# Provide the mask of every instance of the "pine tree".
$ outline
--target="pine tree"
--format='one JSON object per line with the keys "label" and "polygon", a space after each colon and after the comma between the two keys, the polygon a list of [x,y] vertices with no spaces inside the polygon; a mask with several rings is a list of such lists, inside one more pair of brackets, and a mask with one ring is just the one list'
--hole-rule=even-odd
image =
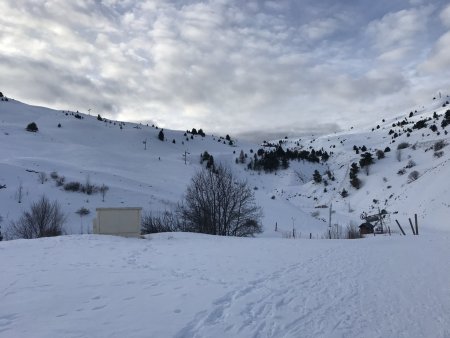
{"label": "pine tree", "polygon": [[214,170],[215,166],[214,163],[214,159],[212,155],[210,155],[207,161],[207,163],[206,167],[209,169],[210,169]]}
{"label": "pine tree", "polygon": [[361,159],[360,159],[359,163],[361,167],[361,168],[370,166],[370,165],[374,163],[374,161],[371,153],[367,152],[365,152],[365,153],[361,155]]}
{"label": "pine tree", "polygon": [[353,162],[351,166],[349,175],[350,179],[350,183],[354,188],[359,189],[361,186],[361,182],[357,175],[359,171],[359,167],[358,167],[357,163]]}
{"label": "pine tree", "polygon": [[158,135],[158,139],[161,141],[164,141],[165,136],[164,138],[164,136],[163,129],[161,129]]}
{"label": "pine tree", "polygon": [[322,177],[318,170],[315,170],[313,176],[313,180],[317,183],[321,183],[322,181]]}
{"label": "pine tree", "polygon": [[240,153],[239,158],[239,162],[242,164],[246,163],[245,162],[245,156],[243,150],[241,150]]}

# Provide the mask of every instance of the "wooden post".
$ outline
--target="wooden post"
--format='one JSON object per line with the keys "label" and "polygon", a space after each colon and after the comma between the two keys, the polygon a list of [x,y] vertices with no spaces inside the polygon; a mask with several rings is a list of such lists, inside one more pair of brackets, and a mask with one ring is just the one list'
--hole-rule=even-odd
{"label": "wooden post", "polygon": [[292,225],[293,225],[292,229],[292,233],[294,240],[295,238],[295,228],[294,223],[294,219],[292,216]]}
{"label": "wooden post", "polygon": [[406,235],[399,222],[397,221],[399,220],[395,220],[402,233],[402,234],[406,236]]}
{"label": "wooden post", "polygon": [[379,206],[378,209],[378,215],[381,226],[381,233],[384,234],[384,227],[382,217],[382,216]]}
{"label": "wooden post", "polygon": [[310,239],[312,239],[312,233],[310,233]]}
{"label": "wooden post", "polygon": [[412,222],[410,217],[409,219],[410,227],[411,227],[413,235],[416,235]]}
{"label": "wooden post", "polygon": [[419,235],[418,229],[418,225],[417,214],[413,215],[415,216],[415,223],[416,235]]}
{"label": "wooden post", "polygon": [[275,232],[277,232],[277,221],[275,227]]}
{"label": "wooden post", "polygon": [[390,226],[388,226],[388,231],[390,237],[391,235],[391,231]]}
{"label": "wooden post", "polygon": [[329,212],[329,239],[331,239],[331,224],[332,208],[332,203],[330,203]]}

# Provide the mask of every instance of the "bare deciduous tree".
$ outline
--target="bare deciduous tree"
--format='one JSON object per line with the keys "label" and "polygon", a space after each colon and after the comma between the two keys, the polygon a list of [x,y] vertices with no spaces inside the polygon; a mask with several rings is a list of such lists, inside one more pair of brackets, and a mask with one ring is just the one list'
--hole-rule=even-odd
{"label": "bare deciduous tree", "polygon": [[88,209],[84,207],[79,208],[76,212],[80,217],[80,233],[83,234],[83,225],[82,218],[90,213],[89,209]]}
{"label": "bare deciduous tree", "polygon": [[262,216],[262,209],[255,204],[254,194],[245,181],[236,181],[230,170],[222,166],[218,166],[216,170],[212,170],[204,169],[193,177],[191,183],[187,189],[184,206],[180,206],[182,221],[189,231],[218,235],[229,236],[251,236],[262,231],[260,220]]}
{"label": "bare deciduous tree", "polygon": [[0,241],[4,240],[3,239],[3,236],[1,232],[1,223],[3,222],[3,218],[0,214]]}
{"label": "bare deciduous tree", "polygon": [[28,239],[44,237],[58,236],[62,234],[63,227],[67,217],[64,215],[58,202],[56,201],[52,202],[44,195],[36,202],[32,203],[30,210],[23,213],[23,214],[17,222],[12,222],[10,228],[12,237]]}
{"label": "bare deciduous tree", "polygon": [[145,213],[142,217],[141,222],[141,230],[142,234],[147,234],[164,232],[183,231],[183,228],[180,219],[176,213],[168,211],[163,211],[165,212],[155,214],[150,212]]}
{"label": "bare deciduous tree", "polygon": [[94,193],[95,186],[91,183],[90,177],[91,176],[87,175],[85,184],[86,185],[82,186],[82,192],[87,193],[85,194],[90,195]]}
{"label": "bare deciduous tree", "polygon": [[109,189],[109,187],[104,184],[102,184],[102,185],[99,189],[100,192],[102,196],[102,202],[104,202],[105,198],[105,196],[107,192]]}
{"label": "bare deciduous tree", "polygon": [[23,186],[22,182],[19,182],[19,186],[17,190],[16,195],[18,202],[19,203],[23,202],[22,201],[23,195]]}
{"label": "bare deciduous tree", "polygon": [[47,174],[44,172],[39,172],[38,177],[38,181],[42,184],[44,184],[47,180]]}

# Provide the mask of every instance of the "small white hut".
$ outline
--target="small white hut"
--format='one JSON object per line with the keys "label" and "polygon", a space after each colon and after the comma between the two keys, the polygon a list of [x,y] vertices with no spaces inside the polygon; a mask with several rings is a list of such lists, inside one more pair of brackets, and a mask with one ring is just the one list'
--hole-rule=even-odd
{"label": "small white hut", "polygon": [[114,235],[128,237],[139,237],[141,230],[141,212],[142,208],[136,207],[127,207],[123,208],[96,208],[96,217],[93,221],[93,233],[97,234]]}

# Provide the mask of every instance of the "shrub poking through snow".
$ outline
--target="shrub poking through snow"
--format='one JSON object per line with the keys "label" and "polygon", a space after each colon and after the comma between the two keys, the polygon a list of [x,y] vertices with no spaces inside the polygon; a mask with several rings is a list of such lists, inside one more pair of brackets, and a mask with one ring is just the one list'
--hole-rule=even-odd
{"label": "shrub poking through snow", "polygon": [[385,152],[382,150],[377,150],[376,153],[377,159],[380,159],[378,160],[385,158]]}
{"label": "shrub poking through snow", "polygon": [[165,232],[170,232],[183,231],[182,225],[176,213],[167,211],[155,213],[149,212],[144,213],[141,220],[141,234],[147,234]]}
{"label": "shrub poking through snow", "polygon": [[408,148],[411,145],[407,142],[403,142],[398,144],[397,149],[399,149],[399,150]]}
{"label": "shrub poking through snow", "polygon": [[51,202],[44,194],[38,201],[33,203],[29,211],[25,211],[18,221],[12,222],[10,228],[12,237],[17,238],[30,239],[34,238],[58,236],[62,234],[64,223],[65,225],[66,217],[62,211],[61,207],[57,201]]}
{"label": "shrub poking through snow", "polygon": [[415,166],[416,166],[416,164],[413,160],[409,160],[406,166],[404,167],[409,169],[411,168]]}
{"label": "shrub poking through snow", "polygon": [[67,191],[77,192],[80,191],[81,185],[79,182],[69,182],[65,184],[64,185],[64,190]]}
{"label": "shrub poking through snow", "polygon": [[419,177],[419,172],[415,170],[416,171],[412,171],[408,176],[408,183],[410,183],[417,180]]}
{"label": "shrub poking through snow", "polygon": [[38,177],[38,181],[42,184],[44,184],[47,180],[47,174],[44,172],[39,172]]}
{"label": "shrub poking through snow", "polygon": [[448,144],[444,141],[446,140],[440,140],[436,142],[435,143],[433,147],[433,150],[436,152],[441,150]]}
{"label": "shrub poking through snow", "polygon": [[356,239],[361,238],[361,235],[359,230],[356,225],[355,226],[352,222],[351,224],[347,226],[346,233],[346,239]]}
{"label": "shrub poking through snow", "polygon": [[34,122],[32,122],[28,124],[26,128],[26,131],[33,132],[37,132],[38,130],[37,124]]}
{"label": "shrub poking through snow", "polygon": [[406,173],[406,169],[403,168],[401,169],[396,173],[399,175],[404,175]]}

